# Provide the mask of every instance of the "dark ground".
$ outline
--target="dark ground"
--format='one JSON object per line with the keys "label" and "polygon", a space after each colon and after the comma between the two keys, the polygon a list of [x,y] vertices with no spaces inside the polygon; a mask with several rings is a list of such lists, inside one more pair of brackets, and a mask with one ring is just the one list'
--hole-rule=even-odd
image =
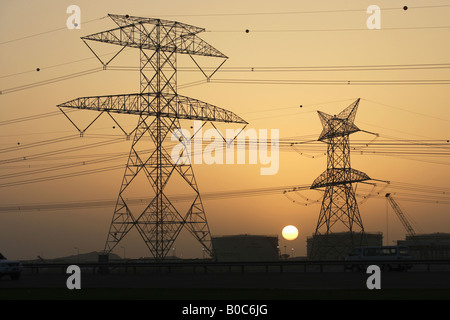
{"label": "dark ground", "polygon": [[158,274],[94,274],[81,272],[81,290],[69,290],[65,283],[70,274],[23,274],[19,280],[12,280],[6,276],[0,279],[0,300],[39,299],[43,300],[52,299],[124,299],[167,300],[171,299],[208,300],[279,300],[354,299],[434,299],[450,299],[450,272],[382,272],[381,277],[381,289],[368,289],[366,285],[368,275],[364,273],[341,272],[309,273],[253,273],[243,274],[239,273],[207,274]]}

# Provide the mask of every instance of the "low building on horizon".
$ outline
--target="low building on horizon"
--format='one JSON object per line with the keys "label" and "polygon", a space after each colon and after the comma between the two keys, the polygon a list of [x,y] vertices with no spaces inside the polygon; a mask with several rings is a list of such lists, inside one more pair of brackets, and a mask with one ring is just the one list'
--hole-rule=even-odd
{"label": "low building on horizon", "polygon": [[397,240],[398,245],[408,246],[412,255],[413,259],[450,259],[450,233],[443,233],[437,232],[435,233],[424,234],[420,234],[413,236],[407,235],[404,240]]}

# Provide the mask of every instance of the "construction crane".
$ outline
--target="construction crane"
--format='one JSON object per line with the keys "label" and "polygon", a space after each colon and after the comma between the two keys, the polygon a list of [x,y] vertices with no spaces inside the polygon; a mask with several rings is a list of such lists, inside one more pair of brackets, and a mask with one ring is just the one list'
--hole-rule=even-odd
{"label": "construction crane", "polygon": [[414,240],[416,239],[416,234],[410,223],[408,221],[406,217],[403,213],[399,206],[390,193],[386,193],[385,197],[387,198],[398,217],[402,223],[406,230],[408,235]]}

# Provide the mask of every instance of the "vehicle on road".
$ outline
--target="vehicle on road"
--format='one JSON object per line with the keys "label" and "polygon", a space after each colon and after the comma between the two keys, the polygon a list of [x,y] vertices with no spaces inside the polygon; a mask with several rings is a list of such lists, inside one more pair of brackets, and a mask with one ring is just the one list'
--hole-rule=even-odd
{"label": "vehicle on road", "polygon": [[[347,268],[357,271],[365,270],[368,265],[378,265],[382,270],[386,270],[407,271],[412,265],[408,261],[412,260],[409,248],[405,246],[370,246],[366,247],[360,247],[356,248],[350,253],[345,261],[352,262],[347,265]],[[358,263],[363,262],[365,263]]]}
{"label": "vehicle on road", "polygon": [[22,264],[18,261],[13,260],[9,260],[0,253],[0,278],[5,275],[9,275],[13,280],[18,280],[20,277],[23,268]]}

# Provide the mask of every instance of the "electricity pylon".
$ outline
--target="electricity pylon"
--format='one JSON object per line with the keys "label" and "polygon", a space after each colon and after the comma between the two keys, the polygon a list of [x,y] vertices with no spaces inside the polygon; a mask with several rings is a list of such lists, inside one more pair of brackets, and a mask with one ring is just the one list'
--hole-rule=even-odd
{"label": "electricity pylon", "polygon": [[[134,135],[129,156],[105,246],[105,254],[111,252],[118,243],[135,227],[156,260],[165,258],[183,227],[187,228],[194,237],[198,240],[209,255],[214,256],[210,232],[205,212],[190,161],[183,162],[173,161],[167,147],[171,140],[170,134],[180,128],[180,119],[187,119],[248,124],[232,112],[177,93],[177,54],[188,54],[199,67],[193,56],[205,56],[225,59],[213,73],[228,59],[225,55],[197,36],[205,29],[174,21],[119,15],[108,15],[119,27],[105,31],[82,37],[87,46],[102,63],[105,68],[126,46],[140,50],[140,93],[132,94],[86,97],[78,98],[58,105],[61,111],[67,116],[61,108],[72,108],[94,110],[107,113],[111,118],[113,113],[121,113],[138,115],[138,123],[133,131]],[[187,212],[179,212],[164,191],[170,177],[175,173],[179,174],[194,193],[193,200]],[[138,174],[144,174],[152,187],[154,194],[143,211],[133,212],[130,204],[124,193]],[[122,47],[110,61],[105,64],[86,42],[88,40],[108,43]],[[150,136],[156,147],[149,157],[145,152],[138,150],[137,145],[144,136]],[[190,137],[178,136],[178,140],[185,145],[183,152],[189,155],[185,143],[190,142]],[[84,130],[78,129],[82,135]]]}
{"label": "electricity pylon", "polygon": [[[333,240],[333,232],[339,224],[346,230],[350,232],[350,246],[359,245],[364,238],[364,228],[352,184],[356,182],[363,182],[371,179],[368,175],[362,172],[351,168],[350,159],[350,148],[349,135],[356,132],[361,131],[354,123],[354,122],[360,98],[353,103],[337,115],[331,115],[318,111],[319,117],[323,126],[323,130],[318,140],[327,143],[327,170],[312,182],[311,189],[325,188],[320,212],[311,248],[310,257],[316,258],[320,249],[320,254],[326,254],[326,250],[334,251],[345,250],[342,243],[337,243],[337,238]],[[344,254],[348,252],[338,252],[338,254]]]}

